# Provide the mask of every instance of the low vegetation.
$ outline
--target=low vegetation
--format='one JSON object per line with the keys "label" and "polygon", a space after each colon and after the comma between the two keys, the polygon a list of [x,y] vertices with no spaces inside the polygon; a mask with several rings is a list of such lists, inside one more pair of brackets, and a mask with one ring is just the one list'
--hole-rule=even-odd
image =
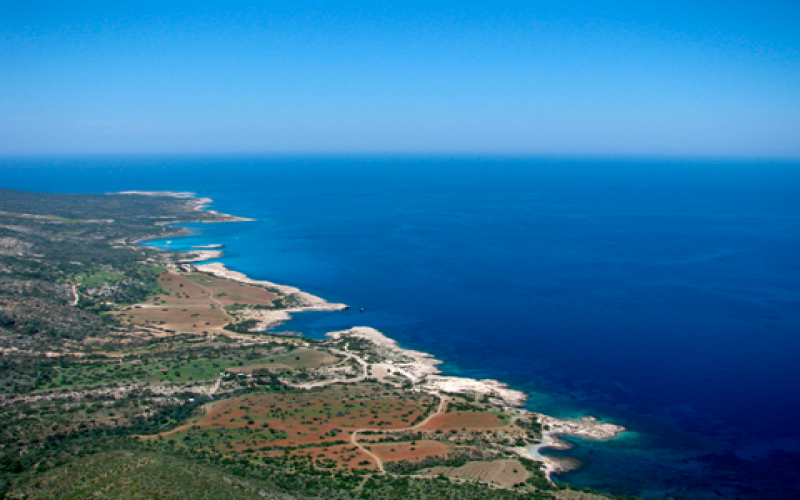
{"label": "low vegetation", "polygon": [[183,230],[169,225],[178,222],[231,220],[229,216],[198,210],[195,200],[171,196],[39,194],[0,189],[0,422],[0,498],[110,498],[243,499],[247,498],[502,499],[574,498],[548,481],[537,462],[518,456],[512,447],[536,442],[542,435],[537,421],[471,396],[425,392],[397,372],[377,380],[371,365],[383,363],[379,349],[364,339],[318,342],[261,331],[267,314],[301,304],[296,297],[274,289],[225,280],[199,272],[177,256],[134,244],[146,239],[180,236]]}

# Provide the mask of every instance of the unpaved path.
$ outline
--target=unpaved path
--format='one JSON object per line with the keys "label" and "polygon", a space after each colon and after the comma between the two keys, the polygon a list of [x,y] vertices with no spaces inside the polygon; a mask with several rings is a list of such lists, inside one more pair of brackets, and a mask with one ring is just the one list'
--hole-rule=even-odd
{"label": "unpaved path", "polygon": [[284,382],[287,386],[300,389],[309,389],[321,387],[337,383],[355,383],[364,381],[367,377],[367,371],[368,363],[358,356],[357,356],[352,353],[330,348],[330,352],[341,355],[354,360],[362,366],[363,370],[361,375],[351,378],[341,378],[337,377],[330,379],[321,381],[299,384]]}
{"label": "unpaved path", "polygon": [[227,311],[224,306],[219,300],[215,298],[214,292],[210,289],[203,285],[195,282],[195,284],[204,290],[209,293],[209,300],[214,301],[226,317],[233,321],[234,319]]}
{"label": "unpaved path", "polygon": [[[153,435],[138,435],[140,439],[147,440],[158,439],[156,438],[167,436],[190,429],[191,427],[195,425],[195,422],[190,422],[177,427],[169,431]],[[212,386],[208,389],[208,395],[212,397],[219,389],[223,378],[221,374]],[[215,400],[214,402],[206,403],[204,406],[206,413],[217,403]]]}
{"label": "unpaved path", "polygon": [[[349,358],[353,359],[362,366],[363,370],[362,374],[356,377],[347,379],[337,378],[321,381],[302,384],[285,384],[295,388],[308,389],[322,387],[336,383],[355,383],[363,381],[367,378],[367,369],[369,364],[362,358],[350,352],[336,349],[330,349],[332,353],[339,354]],[[377,430],[383,433],[389,433],[402,432],[416,429],[421,427],[428,423],[431,419],[445,411],[448,401],[447,397],[437,394],[440,400],[436,410],[421,422],[413,426],[399,429],[391,429]],[[368,450],[358,442],[357,437],[358,433],[368,431],[376,432],[376,429],[366,428],[362,428],[353,431],[350,436],[350,442],[362,452],[372,458],[377,466],[382,476],[386,474],[382,460],[375,454]]]}
{"label": "unpaved path", "polygon": [[[435,412],[434,412],[419,423],[410,427],[397,429],[385,429],[377,431],[384,433],[392,433],[403,432],[417,429],[425,425],[433,418],[445,412],[449,400],[445,396],[437,395],[440,399],[439,403]],[[358,442],[357,437],[357,433],[368,431],[375,432],[377,429],[364,428],[355,430],[351,433],[350,442],[361,451],[371,457],[375,462],[381,475],[386,474],[383,462],[380,458]]]}
{"label": "unpaved path", "polygon": [[221,385],[222,379],[222,375],[220,375],[212,386],[209,391],[209,396],[213,396],[219,389]]}

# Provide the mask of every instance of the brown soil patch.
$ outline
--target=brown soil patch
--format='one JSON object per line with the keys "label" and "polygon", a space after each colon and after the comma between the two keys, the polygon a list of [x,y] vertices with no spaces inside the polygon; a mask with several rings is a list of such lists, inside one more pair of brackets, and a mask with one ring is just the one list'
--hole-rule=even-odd
{"label": "brown soil patch", "polygon": [[368,444],[365,446],[384,462],[389,462],[424,458],[430,456],[444,456],[452,449],[446,444],[440,442],[423,440],[412,444],[411,442]]}
{"label": "brown soil patch", "polygon": [[[210,406],[206,414],[187,428],[173,434],[169,437],[197,448],[212,447],[219,451],[258,456],[282,455],[284,448],[290,447],[292,454],[311,457],[320,462],[322,468],[376,468],[369,456],[353,448],[350,442],[352,431],[359,429],[399,429],[411,426],[416,419],[425,414],[434,401],[430,398],[420,401],[413,401],[393,392],[387,395],[380,388],[376,390],[352,387],[337,387],[318,392],[305,393],[249,395],[217,402]],[[439,453],[440,449],[430,449],[422,447],[419,456]]]}
{"label": "brown soil patch", "polygon": [[494,414],[482,412],[451,412],[441,414],[434,417],[420,429],[425,430],[430,430],[493,429],[503,427],[506,425],[503,421]]}
{"label": "brown soil patch", "polygon": [[177,333],[209,334],[220,334],[225,332],[222,327],[231,320],[222,307],[236,304],[270,306],[277,297],[274,293],[259,287],[227,281],[200,273],[180,274],[166,272],[159,276],[159,284],[163,292],[146,302],[134,305],[128,310],[113,313],[123,322],[139,326],[173,331]]}
{"label": "brown soil patch", "polygon": [[271,306],[277,295],[263,288],[222,279],[201,273],[194,273],[183,275],[167,272],[159,277],[159,283],[167,298],[171,297],[183,303],[193,300],[195,296],[200,297],[209,297],[209,292],[213,293],[215,299],[224,305],[230,305],[241,304]]}
{"label": "brown soil patch", "polygon": [[496,483],[508,487],[512,487],[519,483],[525,482],[531,475],[518,460],[498,460],[489,462],[470,462],[458,468],[446,467],[437,467],[426,470],[425,472],[433,474],[442,474],[449,477],[461,478]]}
{"label": "brown soil patch", "polygon": [[183,308],[176,308],[166,304],[156,307],[150,307],[119,313],[123,322],[127,322],[134,325],[174,331],[180,333],[189,333],[202,334],[203,332],[220,333],[223,326],[230,322],[224,312],[218,309],[212,309],[207,305],[203,307],[192,306]]}

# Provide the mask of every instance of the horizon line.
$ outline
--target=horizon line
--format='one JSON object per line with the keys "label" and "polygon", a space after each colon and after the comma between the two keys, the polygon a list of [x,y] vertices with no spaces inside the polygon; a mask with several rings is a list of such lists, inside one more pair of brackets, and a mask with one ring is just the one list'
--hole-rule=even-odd
{"label": "horizon line", "polygon": [[352,152],[135,152],[105,152],[19,153],[0,153],[0,159],[69,158],[89,157],[94,158],[148,158],[171,157],[219,158],[223,157],[303,159],[326,158],[352,158],[377,160],[384,159],[463,159],[486,160],[585,160],[608,161],[690,161],[738,162],[757,161],[784,162],[800,162],[800,156],[758,155],[669,154],[606,154],[600,153],[588,154],[546,153],[503,153],[437,152],[359,152]]}

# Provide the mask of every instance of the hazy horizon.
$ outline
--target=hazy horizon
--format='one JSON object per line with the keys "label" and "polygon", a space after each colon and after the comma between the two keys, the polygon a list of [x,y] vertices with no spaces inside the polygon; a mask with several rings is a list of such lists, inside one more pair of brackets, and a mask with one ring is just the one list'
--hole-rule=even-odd
{"label": "hazy horizon", "polygon": [[325,160],[350,159],[367,161],[430,160],[441,160],[489,162],[518,161],[566,162],[577,161],[596,163],[693,163],[715,164],[722,163],[738,164],[751,163],[757,164],[772,163],[781,163],[794,164],[800,162],[800,156],[778,156],[703,154],[582,154],[507,153],[435,152],[416,152],[412,151],[386,152],[304,152],[300,151],[264,152],[233,151],[227,152],[206,151],[208,152],[114,152],[0,153],[0,160],[12,161],[29,159],[35,161],[48,158],[65,160],[106,159],[110,160],[166,158],[223,159],[235,158],[261,160]]}

